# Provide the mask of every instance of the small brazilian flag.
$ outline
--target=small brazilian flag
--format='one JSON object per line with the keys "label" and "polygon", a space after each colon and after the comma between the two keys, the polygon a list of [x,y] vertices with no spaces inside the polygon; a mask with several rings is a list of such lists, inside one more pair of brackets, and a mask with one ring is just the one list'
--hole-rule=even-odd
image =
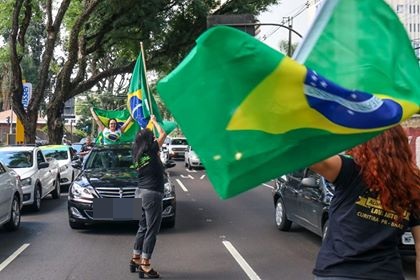
{"label": "small brazilian flag", "polygon": [[223,198],[231,197],[278,176],[302,168],[361,143],[418,112],[420,100],[420,69],[404,28],[388,5],[380,0],[338,0],[325,12],[321,12],[322,18],[315,33],[302,50],[303,65],[285,56],[245,33],[230,27],[220,26],[210,29],[198,38],[196,46],[175,70],[158,83],[159,93],[204,164],[209,178],[218,194]]}

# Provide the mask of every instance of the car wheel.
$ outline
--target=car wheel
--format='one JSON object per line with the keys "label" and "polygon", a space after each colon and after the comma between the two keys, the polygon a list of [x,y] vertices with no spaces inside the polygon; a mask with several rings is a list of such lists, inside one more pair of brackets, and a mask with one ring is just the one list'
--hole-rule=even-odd
{"label": "car wheel", "polygon": [[192,169],[192,167],[190,163],[189,162],[188,160],[187,165],[187,169],[190,170]]}
{"label": "car wheel", "polygon": [[292,222],[291,221],[287,219],[286,212],[284,205],[284,204],[281,198],[280,197],[277,201],[275,209],[275,222],[278,229],[282,231],[289,231],[292,224]]}
{"label": "car wheel", "polygon": [[329,220],[327,219],[324,223],[322,230],[322,239],[323,241],[326,237],[328,231],[329,225]]}
{"label": "car wheel", "polygon": [[39,185],[38,184],[35,188],[34,193],[34,200],[32,205],[32,209],[35,211],[40,211],[41,203],[41,189]]}
{"label": "car wheel", "polygon": [[78,222],[74,222],[69,220],[69,226],[73,229],[84,229],[86,227],[84,223]]}
{"label": "car wheel", "polygon": [[9,221],[4,225],[4,228],[9,231],[13,231],[18,229],[20,225],[21,218],[20,205],[18,197],[15,195],[12,202],[10,217]]}
{"label": "car wheel", "polygon": [[54,184],[55,184],[55,187],[52,193],[53,200],[54,199],[60,199],[61,190],[60,185],[60,181],[59,177],[57,177]]}

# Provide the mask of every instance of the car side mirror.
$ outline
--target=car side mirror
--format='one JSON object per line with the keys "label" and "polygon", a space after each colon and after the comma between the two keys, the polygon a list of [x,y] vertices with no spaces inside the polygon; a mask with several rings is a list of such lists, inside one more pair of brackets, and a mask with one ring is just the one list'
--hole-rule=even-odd
{"label": "car side mirror", "polygon": [[82,169],[82,163],[80,159],[78,160],[72,161],[71,166],[74,168],[78,169]]}
{"label": "car side mirror", "polygon": [[171,168],[175,166],[176,165],[175,161],[171,160],[167,160],[164,165],[165,168]]}
{"label": "car side mirror", "polygon": [[312,177],[305,177],[307,178],[303,178],[301,182],[303,186],[313,188],[318,188],[319,186],[318,180]]}
{"label": "car side mirror", "polygon": [[41,169],[48,168],[49,167],[49,163],[47,162],[42,162],[38,164],[38,168]]}

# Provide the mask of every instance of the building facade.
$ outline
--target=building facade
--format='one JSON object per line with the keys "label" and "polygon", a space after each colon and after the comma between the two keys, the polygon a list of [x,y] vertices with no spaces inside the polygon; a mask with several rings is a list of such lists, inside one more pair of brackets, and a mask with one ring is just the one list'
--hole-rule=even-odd
{"label": "building facade", "polygon": [[411,40],[412,40],[414,49],[415,49],[417,57],[420,57],[420,0],[386,0],[396,13],[400,19],[408,33]]}

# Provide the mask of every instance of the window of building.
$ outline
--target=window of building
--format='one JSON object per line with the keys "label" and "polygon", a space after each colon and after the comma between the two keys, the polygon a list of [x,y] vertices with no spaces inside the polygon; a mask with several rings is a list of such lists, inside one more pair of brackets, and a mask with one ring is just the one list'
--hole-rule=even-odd
{"label": "window of building", "polygon": [[404,5],[400,4],[398,4],[396,9],[397,13],[403,13],[404,9]]}

